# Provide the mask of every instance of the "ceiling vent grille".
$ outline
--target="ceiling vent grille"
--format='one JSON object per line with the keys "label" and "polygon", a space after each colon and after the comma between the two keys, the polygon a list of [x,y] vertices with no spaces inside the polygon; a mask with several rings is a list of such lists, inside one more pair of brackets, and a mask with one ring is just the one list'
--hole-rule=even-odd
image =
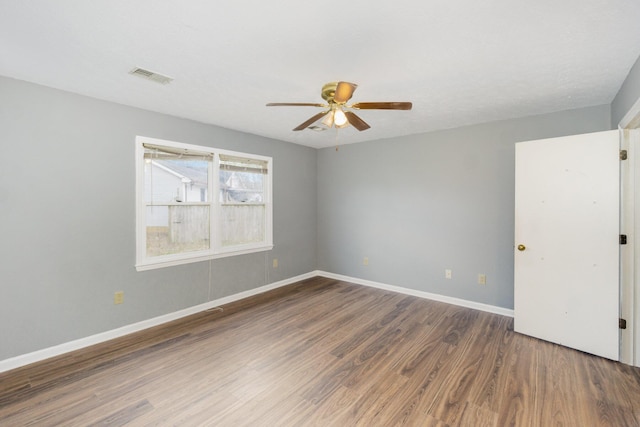
{"label": "ceiling vent grille", "polygon": [[167,84],[173,80],[173,78],[157,73],[141,68],[136,67],[129,72],[130,74],[134,75],[150,80],[163,84]]}

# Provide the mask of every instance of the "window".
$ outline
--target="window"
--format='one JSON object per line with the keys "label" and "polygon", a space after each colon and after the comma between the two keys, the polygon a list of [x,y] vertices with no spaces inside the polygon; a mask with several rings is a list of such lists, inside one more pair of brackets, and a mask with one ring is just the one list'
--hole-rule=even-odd
{"label": "window", "polygon": [[272,158],[143,137],[136,137],[137,258],[136,269],[142,270],[272,249],[272,219],[271,194]]}

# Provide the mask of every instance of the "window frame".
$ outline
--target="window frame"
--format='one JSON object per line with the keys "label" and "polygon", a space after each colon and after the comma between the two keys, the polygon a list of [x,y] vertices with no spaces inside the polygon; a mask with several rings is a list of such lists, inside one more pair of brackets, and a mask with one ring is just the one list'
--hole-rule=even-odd
{"label": "window frame", "polygon": [[[273,161],[271,157],[190,144],[141,136],[136,136],[135,143],[135,160],[136,182],[135,188],[136,208],[136,270],[141,271],[239,255],[265,251],[273,249],[273,208],[272,199]],[[147,256],[147,238],[145,188],[145,148],[145,144],[182,150],[209,153],[213,156],[209,168],[207,202],[200,202],[196,204],[209,206],[210,218],[209,235],[210,249],[182,253],[156,256],[151,257]],[[222,232],[221,211],[223,203],[219,199],[220,189],[219,176],[221,155],[261,161],[267,163],[267,172],[265,176],[263,199],[265,210],[265,238],[263,242],[224,246],[221,240]]]}

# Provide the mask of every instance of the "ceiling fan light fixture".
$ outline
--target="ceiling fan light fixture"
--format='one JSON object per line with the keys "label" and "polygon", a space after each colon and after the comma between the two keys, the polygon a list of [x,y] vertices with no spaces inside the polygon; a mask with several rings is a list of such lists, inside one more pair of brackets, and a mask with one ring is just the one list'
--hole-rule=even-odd
{"label": "ceiling fan light fixture", "polygon": [[321,123],[327,127],[327,128],[331,128],[333,126],[334,122],[334,112],[332,111],[333,112],[329,112],[322,121]]}
{"label": "ceiling fan light fixture", "polygon": [[344,112],[341,108],[337,108],[339,109],[336,109],[333,115],[333,120],[337,128],[345,127],[348,123],[348,120]]}

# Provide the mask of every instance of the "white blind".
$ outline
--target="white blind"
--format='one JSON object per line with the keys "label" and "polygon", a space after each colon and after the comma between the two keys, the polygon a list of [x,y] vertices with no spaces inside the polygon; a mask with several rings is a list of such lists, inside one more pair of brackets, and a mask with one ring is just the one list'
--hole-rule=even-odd
{"label": "white blind", "polygon": [[243,172],[266,174],[268,173],[268,162],[263,160],[243,158],[225,155],[220,155],[220,169],[228,171]]}
{"label": "white blind", "polygon": [[145,149],[144,154],[144,159],[165,160],[202,160],[211,161],[213,157],[213,153],[208,153],[208,152],[185,149],[163,146],[158,146],[146,143],[142,145]]}

